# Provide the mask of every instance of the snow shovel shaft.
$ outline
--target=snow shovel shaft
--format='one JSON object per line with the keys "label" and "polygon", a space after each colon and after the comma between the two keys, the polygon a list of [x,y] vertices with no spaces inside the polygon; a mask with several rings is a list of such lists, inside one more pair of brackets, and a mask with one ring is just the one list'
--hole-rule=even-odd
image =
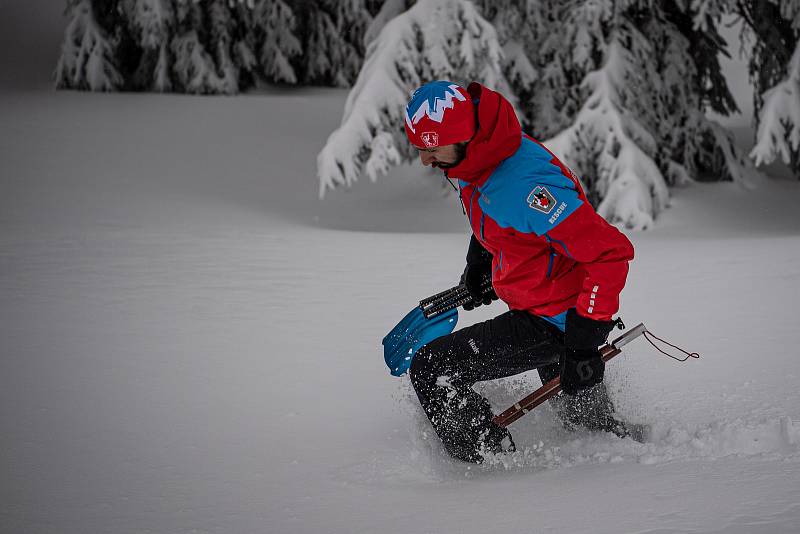
{"label": "snow shovel shaft", "polygon": [[[472,300],[468,290],[463,283],[440,293],[427,298],[420,301],[419,306],[426,318],[432,318],[440,314],[459,307]],[[481,286],[483,293],[487,293],[492,291],[491,279],[487,278],[483,282]]]}
{"label": "snow shovel shaft", "polygon": [[[535,391],[493,418],[493,422],[502,427],[506,427],[561,391],[560,377],[555,377]],[[615,356],[621,353],[621,347],[643,334],[646,330],[645,326],[641,323],[616,339],[611,344],[603,346],[600,350],[603,361],[606,362]]]}

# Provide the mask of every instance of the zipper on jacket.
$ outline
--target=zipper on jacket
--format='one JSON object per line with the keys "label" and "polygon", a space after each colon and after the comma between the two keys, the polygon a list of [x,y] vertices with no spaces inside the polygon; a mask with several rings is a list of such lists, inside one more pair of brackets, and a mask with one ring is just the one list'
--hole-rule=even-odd
{"label": "zipper on jacket", "polygon": [[481,217],[481,221],[480,230],[481,241],[485,241],[484,234],[484,229],[485,213],[482,213]]}
{"label": "zipper on jacket", "polygon": [[503,252],[501,250],[499,256],[498,260],[498,264],[497,267],[493,270],[493,274],[497,272],[498,271],[502,271]]}
{"label": "zipper on jacket", "polygon": [[477,191],[477,187],[473,185],[473,191],[470,197],[469,204],[469,208],[468,212],[469,212],[468,216],[470,224],[470,227],[472,227],[473,204],[474,197]]}
{"label": "zipper on jacket", "polygon": [[548,243],[549,249],[549,257],[547,270],[546,275],[547,279],[551,277],[554,261],[556,253],[553,247],[551,242],[551,238],[545,234],[546,239]]}
{"label": "zipper on jacket", "polygon": [[[562,246],[563,249],[566,254],[570,259],[574,259],[567,248],[566,244],[562,241],[556,239],[552,239],[547,235],[545,234],[546,237],[549,243],[555,242]],[[552,244],[551,247],[552,249]]]}

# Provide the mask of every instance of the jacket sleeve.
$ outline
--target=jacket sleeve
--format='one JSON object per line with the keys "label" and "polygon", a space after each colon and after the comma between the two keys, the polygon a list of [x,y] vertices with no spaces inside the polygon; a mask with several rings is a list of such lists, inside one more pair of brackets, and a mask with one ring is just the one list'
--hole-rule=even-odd
{"label": "jacket sleeve", "polygon": [[579,262],[584,267],[585,275],[577,302],[576,310],[579,315],[597,320],[610,320],[619,309],[619,296],[625,284],[628,272],[628,263],[634,256],[633,246],[625,235],[598,215],[586,201],[544,234],[556,251]]}

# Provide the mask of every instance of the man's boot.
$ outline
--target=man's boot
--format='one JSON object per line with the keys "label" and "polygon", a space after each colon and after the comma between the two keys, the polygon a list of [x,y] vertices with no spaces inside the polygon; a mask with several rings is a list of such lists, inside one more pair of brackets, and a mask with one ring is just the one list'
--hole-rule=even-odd
{"label": "man's boot", "polygon": [[[610,432],[622,438],[628,437],[639,442],[644,442],[647,438],[648,426],[625,422],[614,417],[614,407],[604,382],[594,386],[580,391],[574,396],[561,393],[549,401],[568,430],[574,430],[581,426],[592,431],[599,431]],[[559,375],[559,364],[555,363],[538,369],[541,380],[545,383]]]}

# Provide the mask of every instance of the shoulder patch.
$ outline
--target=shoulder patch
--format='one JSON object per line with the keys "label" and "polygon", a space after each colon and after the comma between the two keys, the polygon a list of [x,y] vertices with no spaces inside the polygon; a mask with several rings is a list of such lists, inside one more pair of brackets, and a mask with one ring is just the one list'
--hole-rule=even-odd
{"label": "shoulder patch", "polygon": [[528,206],[543,213],[548,214],[552,212],[556,204],[556,200],[547,188],[543,186],[536,186],[527,197]]}

